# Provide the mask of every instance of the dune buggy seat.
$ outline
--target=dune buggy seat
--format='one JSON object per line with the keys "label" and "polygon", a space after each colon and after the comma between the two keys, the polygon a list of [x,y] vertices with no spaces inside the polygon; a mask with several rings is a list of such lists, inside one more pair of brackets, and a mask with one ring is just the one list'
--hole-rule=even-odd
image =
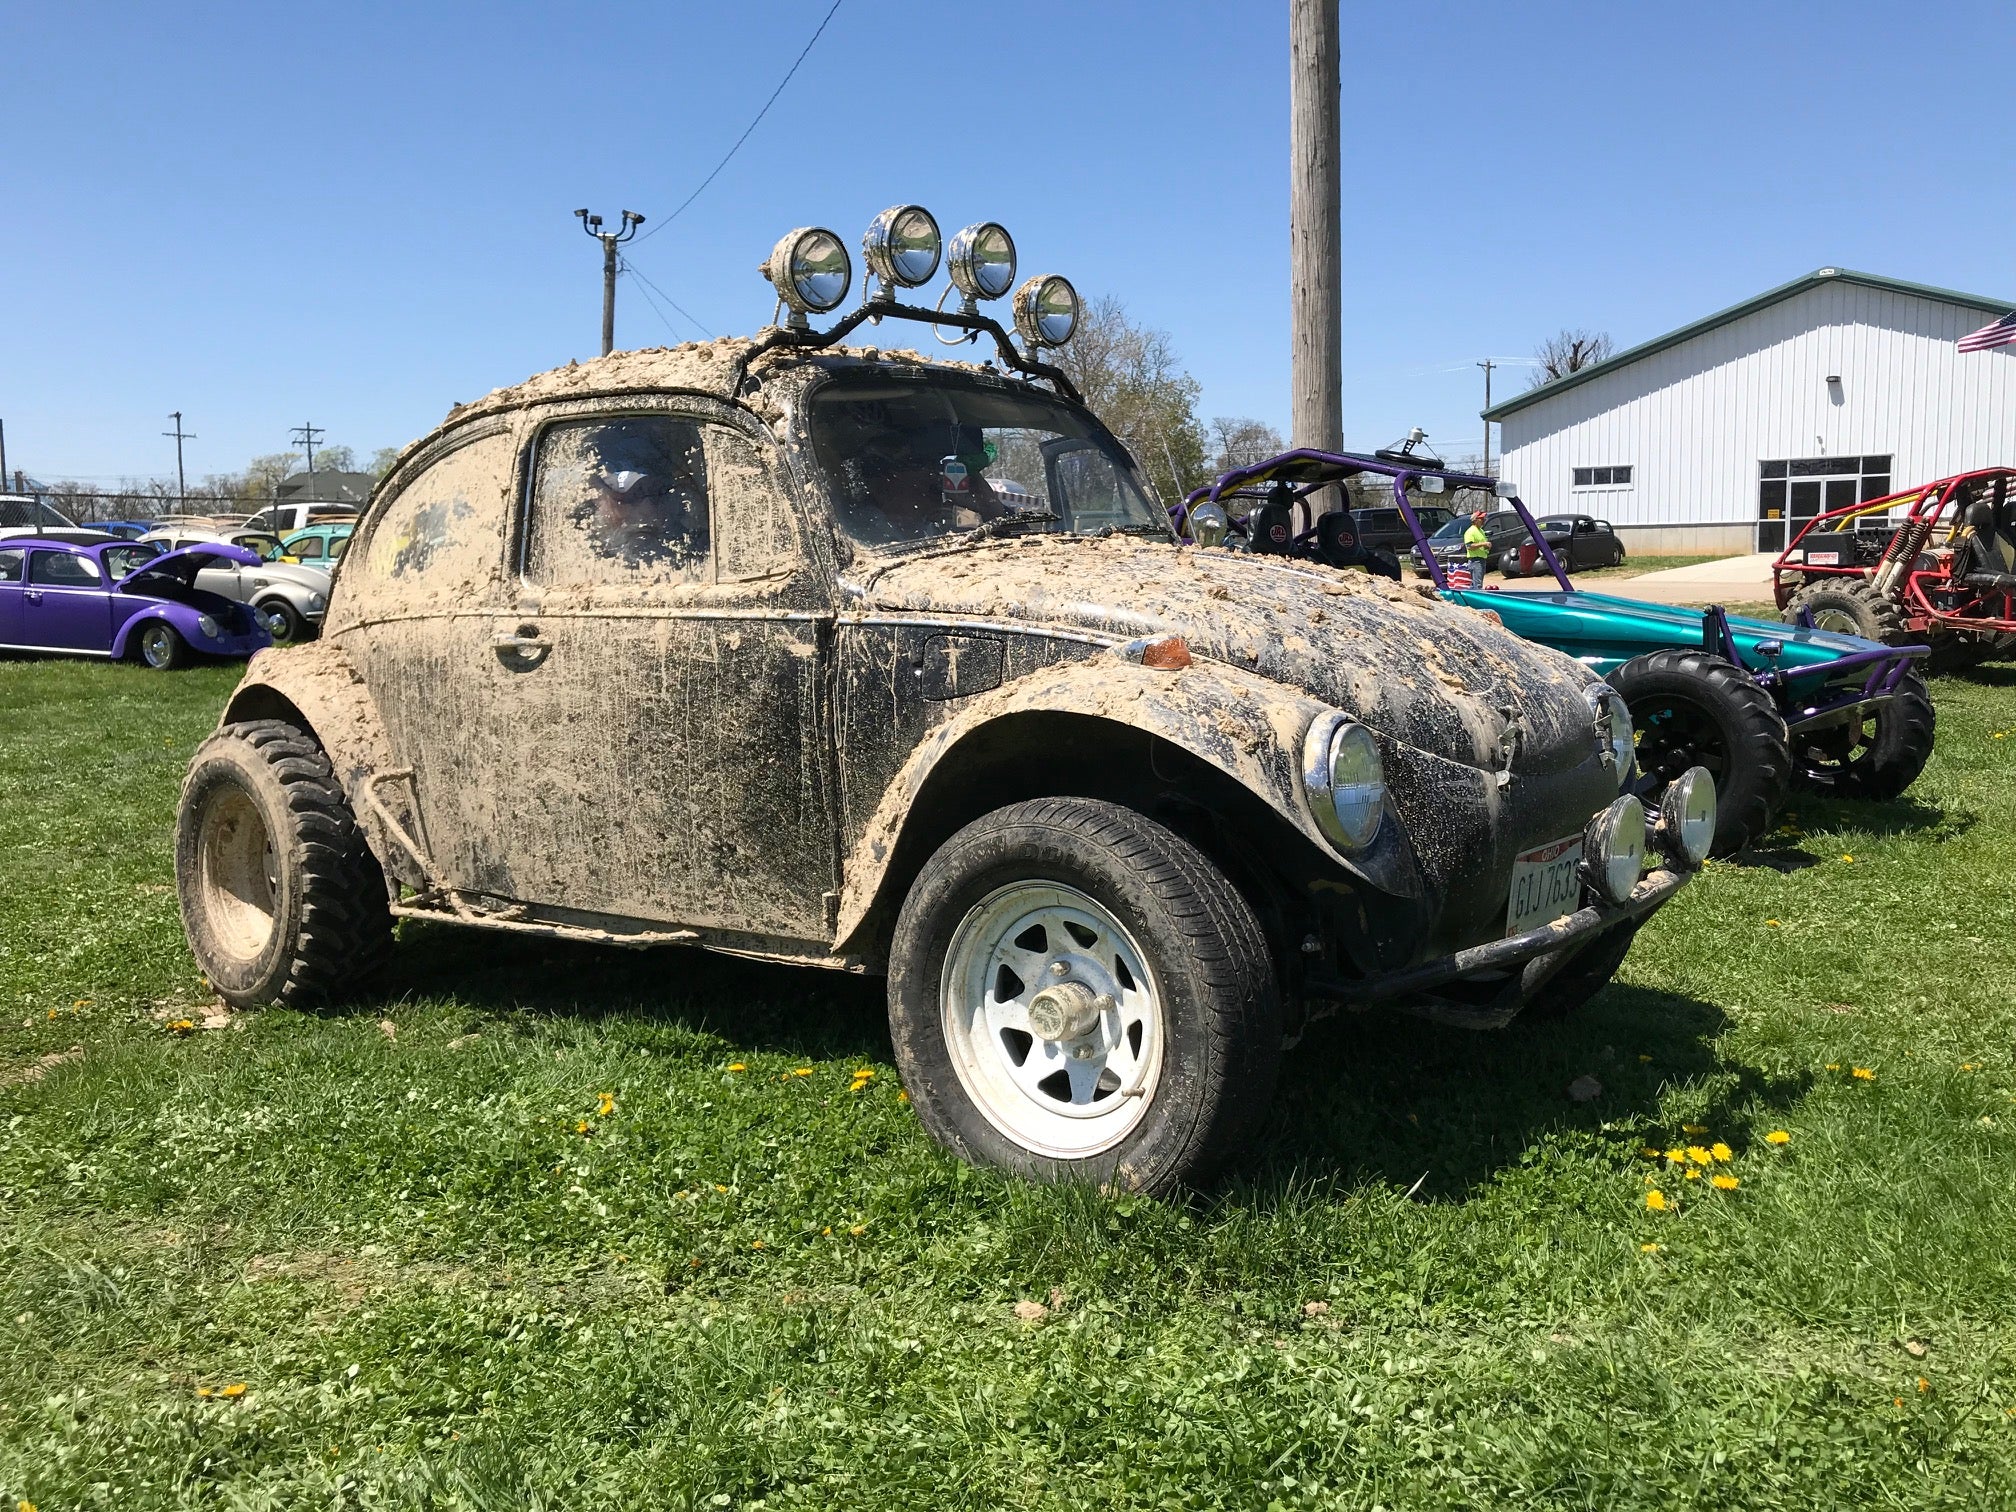
{"label": "dune buggy seat", "polygon": [[2016,542],[1997,519],[1995,506],[1986,500],[1977,500],[1968,507],[1965,517],[1968,534],[1964,544],[1966,562],[1955,575],[1968,586],[1999,592],[2016,592]]}

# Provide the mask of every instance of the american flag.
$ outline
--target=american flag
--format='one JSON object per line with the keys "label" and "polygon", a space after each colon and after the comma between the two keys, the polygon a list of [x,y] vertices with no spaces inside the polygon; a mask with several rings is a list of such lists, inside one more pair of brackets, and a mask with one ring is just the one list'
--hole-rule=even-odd
{"label": "american flag", "polygon": [[1987,350],[2016,342],[2016,312],[2012,312],[1994,322],[1960,338],[1957,344],[1959,352],[1971,352]]}

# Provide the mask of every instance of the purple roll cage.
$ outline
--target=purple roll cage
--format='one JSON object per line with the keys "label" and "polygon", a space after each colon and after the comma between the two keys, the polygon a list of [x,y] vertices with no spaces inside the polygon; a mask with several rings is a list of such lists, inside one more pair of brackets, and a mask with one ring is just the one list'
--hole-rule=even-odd
{"label": "purple roll cage", "polygon": [[[1506,500],[1521,521],[1563,593],[1577,591],[1529,510],[1517,496],[1497,495],[1497,480],[1428,466],[1412,466],[1370,456],[1298,449],[1223,474],[1208,487],[1195,490],[1168,511],[1175,533],[1187,540],[1189,513],[1200,504],[1231,498],[1264,499],[1257,484],[1283,480],[1294,485],[1293,499],[1298,505],[1319,489],[1361,472],[1390,477],[1395,503],[1414,538],[1425,569],[1438,591],[1449,590],[1446,574],[1405,494],[1408,482],[1434,474],[1453,486],[1478,488]],[[1856,707],[1893,697],[1913,660],[1930,654],[1928,645],[1886,646],[1789,671],[1751,669],[1742,658],[1725,610],[1717,604],[1705,611],[1703,648],[1747,670],[1762,686],[1784,686],[1788,728],[1811,724]],[[1790,683],[1819,677],[1832,678],[1864,666],[1870,669],[1862,686],[1811,702],[1791,696]],[[1313,518],[1310,528],[1294,537],[1294,546],[1305,546],[1316,534]],[[1811,629],[1810,617],[1802,617],[1802,625]]]}

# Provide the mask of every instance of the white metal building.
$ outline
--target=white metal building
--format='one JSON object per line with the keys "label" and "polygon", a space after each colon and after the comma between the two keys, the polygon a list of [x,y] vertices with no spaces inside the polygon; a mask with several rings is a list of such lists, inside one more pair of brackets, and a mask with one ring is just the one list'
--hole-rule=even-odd
{"label": "white metal building", "polygon": [[1535,513],[1585,513],[1612,522],[1629,548],[1641,551],[1778,550],[1789,522],[1976,466],[2016,463],[2016,347],[1962,354],[1956,340],[2015,308],[2014,304],[1837,268],[1825,268],[1495,406],[1483,418],[1501,423],[1501,476],[1514,482]]}

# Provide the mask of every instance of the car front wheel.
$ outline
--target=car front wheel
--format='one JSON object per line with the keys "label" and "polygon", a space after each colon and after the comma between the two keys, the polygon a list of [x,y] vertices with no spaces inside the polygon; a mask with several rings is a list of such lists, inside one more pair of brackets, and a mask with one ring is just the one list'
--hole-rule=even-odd
{"label": "car front wheel", "polygon": [[277,1002],[297,1007],[366,990],[389,957],[392,933],[383,872],[365,843],[325,753],[312,735],[282,720],[261,720],[226,725],[197,749],[183,787],[176,828],[176,873],[185,932],[199,967],[221,998],[246,1008]]}
{"label": "car front wheel", "polygon": [[139,659],[148,667],[160,671],[174,670],[186,664],[189,658],[187,643],[173,627],[165,622],[156,620],[143,627],[138,638]]}
{"label": "car front wheel", "polygon": [[953,835],[925,864],[901,909],[890,950],[889,1009],[894,1049],[909,1095],[928,1132],[960,1157],[1038,1179],[1077,1180],[1163,1193],[1197,1181],[1241,1148],[1271,1102],[1279,1064],[1281,1025],[1272,960],[1254,911],[1213,862],[1181,837],[1131,809],[1091,799],[1047,799],[997,809]]}
{"label": "car front wheel", "polygon": [[286,600],[274,598],[263,601],[257,605],[257,611],[273,639],[276,643],[297,641],[301,638],[304,625],[303,617]]}
{"label": "car front wheel", "polygon": [[1702,651],[1669,649],[1628,660],[1606,679],[1627,703],[1636,733],[1636,758],[1653,796],[1695,764],[1707,768],[1715,784],[1718,808],[1712,855],[1733,854],[1765,834],[1789,790],[1794,765],[1786,725],[1773,700],[1742,667]]}

